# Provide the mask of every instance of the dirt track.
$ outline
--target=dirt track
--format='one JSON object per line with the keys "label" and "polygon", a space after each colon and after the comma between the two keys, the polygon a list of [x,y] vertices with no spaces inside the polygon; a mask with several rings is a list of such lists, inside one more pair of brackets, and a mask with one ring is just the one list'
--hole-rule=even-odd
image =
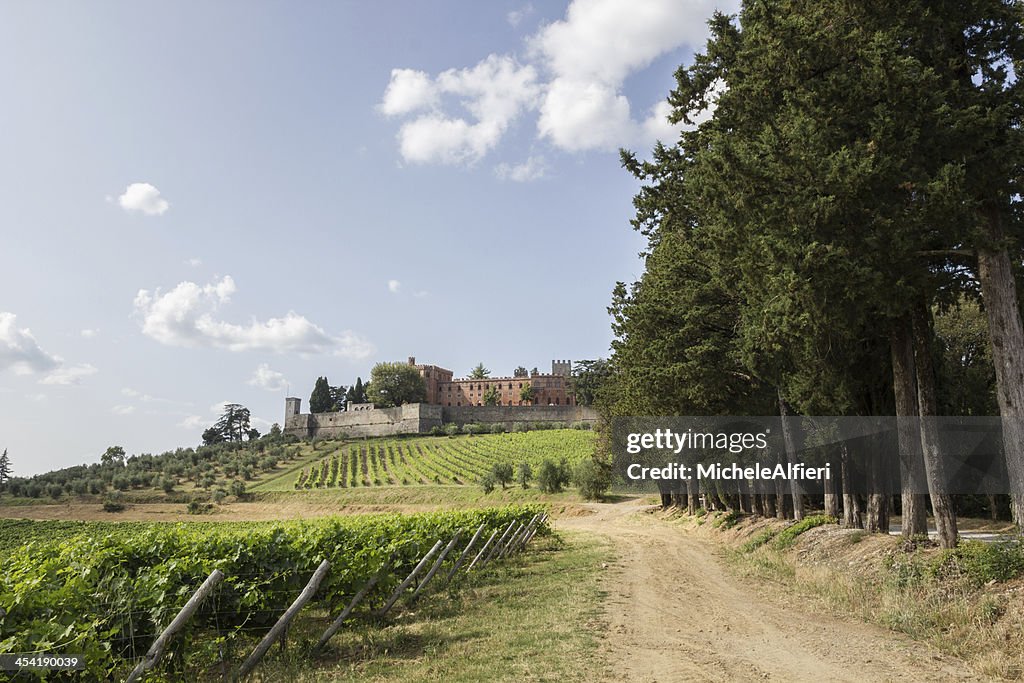
{"label": "dirt track", "polygon": [[715,557],[713,545],[653,516],[643,514],[644,507],[628,504],[590,506],[595,515],[559,519],[555,527],[593,533],[611,539],[618,557],[605,584],[607,591],[606,615],[610,629],[604,646],[617,680],[634,681],[858,681],[982,681],[962,663],[898,634],[856,621],[842,620],[784,602],[769,586],[746,583],[732,576]]}

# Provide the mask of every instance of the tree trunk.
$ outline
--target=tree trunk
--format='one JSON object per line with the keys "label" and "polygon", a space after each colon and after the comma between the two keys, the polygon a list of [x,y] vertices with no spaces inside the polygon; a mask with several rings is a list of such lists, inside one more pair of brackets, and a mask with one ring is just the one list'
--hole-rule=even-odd
{"label": "tree trunk", "polygon": [[934,419],[937,414],[936,388],[931,346],[931,314],[926,302],[922,300],[915,308],[913,318],[914,357],[918,391],[920,422],[920,436],[926,474],[940,545],[944,548],[956,547],[958,536],[956,515],[951,496],[945,490],[947,479],[939,442],[937,426]]}
{"label": "tree trunk", "polygon": [[900,321],[894,328],[891,339],[891,349],[901,477],[901,505],[902,535],[907,538],[927,535],[927,508],[924,491],[927,485],[920,439],[917,423],[920,417],[917,393],[912,326],[909,321]]}
{"label": "tree trunk", "polygon": [[860,512],[859,502],[856,495],[851,490],[851,485],[848,461],[849,455],[847,444],[841,444],[841,477],[843,512],[843,526],[846,528],[863,528],[862,518]]}
{"label": "tree trunk", "polygon": [[775,494],[765,493],[761,495],[764,514],[764,516],[769,518],[776,516],[776,499],[774,495]]}
{"label": "tree trunk", "polygon": [[[786,456],[786,460],[791,463],[796,463],[797,451],[790,423],[791,418],[788,404],[784,399],[780,389],[778,393],[779,410],[781,419]],[[790,480],[790,491],[792,496],[793,512],[793,518],[797,521],[803,520],[804,515],[802,491],[799,481],[795,480]]]}
{"label": "tree trunk", "polygon": [[[1010,486],[1011,510],[1019,529],[1024,529],[1024,329],[1021,318],[1015,280],[1008,251],[1004,248],[999,250],[978,249],[979,276],[988,322],[992,356],[996,374],[997,396],[1001,414],[1003,446]],[[1002,237],[999,218],[993,214],[989,221],[993,236],[997,239]]]}
{"label": "tree trunk", "polygon": [[692,478],[686,481],[687,499],[687,510],[689,515],[695,515],[699,504],[698,497],[699,491],[698,482]]}

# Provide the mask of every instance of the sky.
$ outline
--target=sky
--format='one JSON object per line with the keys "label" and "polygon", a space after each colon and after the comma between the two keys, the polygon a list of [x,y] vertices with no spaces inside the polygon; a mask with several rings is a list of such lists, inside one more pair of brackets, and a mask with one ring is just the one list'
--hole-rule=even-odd
{"label": "sky", "polygon": [[76,2],[0,3],[0,449],[8,449],[16,476],[96,461],[108,445],[122,445],[130,455],[196,445],[227,401],[249,406],[257,430],[282,421],[286,394],[307,400],[318,375],[348,386],[379,361],[415,358],[465,375],[479,362],[503,376],[519,365],[549,369],[551,360],[607,357],[612,337],[607,309],[615,281],[634,281],[641,275],[643,240],[629,226],[637,183],[619,166],[619,147],[646,155],[658,139],[671,143],[678,133],[665,119],[674,70],[704,46],[712,11],[736,12],[732,0],[640,0],[361,2]]}

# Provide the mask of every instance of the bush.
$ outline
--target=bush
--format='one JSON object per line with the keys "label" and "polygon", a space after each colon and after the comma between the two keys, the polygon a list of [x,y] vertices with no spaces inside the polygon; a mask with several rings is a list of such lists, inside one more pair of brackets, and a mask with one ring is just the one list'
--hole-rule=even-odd
{"label": "bush", "polygon": [[1002,582],[1024,575],[1024,547],[1015,542],[989,543],[974,541],[963,541],[956,549],[945,550],[934,560],[928,570],[929,575],[938,578],[962,576],[967,578],[973,585],[980,586],[991,581]]}
{"label": "bush", "polygon": [[491,474],[495,480],[501,484],[503,489],[513,480],[513,466],[509,463],[495,463],[492,468]]}
{"label": "bush", "polygon": [[176,483],[175,479],[168,476],[164,476],[160,481],[160,486],[162,490],[166,493],[171,493],[175,490]]}
{"label": "bush", "polygon": [[430,435],[435,436],[441,436],[445,435],[445,428],[440,425],[436,425],[430,429]]}
{"label": "bush", "polygon": [[494,490],[495,486],[495,479],[492,473],[487,473],[481,478],[480,483],[483,489],[485,494],[490,494]]}
{"label": "bush", "polygon": [[791,546],[799,535],[810,529],[827,524],[836,524],[837,520],[833,517],[823,514],[806,517],[802,520],[791,525],[779,533],[775,541],[775,547],[778,549],[783,549]]}
{"label": "bush", "polygon": [[490,433],[497,434],[505,433],[506,429],[504,425],[500,423],[493,423],[489,429]]}
{"label": "bush", "polygon": [[575,464],[572,474],[572,478],[580,493],[586,500],[596,500],[601,498],[611,485],[611,474],[610,469],[592,458],[587,458]]}
{"label": "bush", "polygon": [[227,497],[228,493],[226,490],[219,488],[212,493],[212,498],[215,503],[220,503]]}
{"label": "bush", "polygon": [[570,479],[567,466],[564,458],[558,465],[549,459],[545,459],[540,466],[537,476],[539,488],[546,493],[556,493],[562,491],[564,487],[568,484]]}
{"label": "bush", "polygon": [[528,431],[528,424],[521,422],[513,422],[511,431],[517,433],[524,432]]}
{"label": "bush", "polygon": [[241,498],[245,496],[246,492],[246,487],[245,483],[241,481],[236,479],[231,482],[229,492],[237,498]]}
{"label": "bush", "polygon": [[200,515],[201,514],[207,514],[212,512],[214,508],[213,504],[205,502],[192,501],[187,504],[187,510],[188,514]]}
{"label": "bush", "polygon": [[115,492],[105,498],[102,506],[104,511],[114,513],[123,511],[126,508],[122,501],[122,498],[119,492]]}
{"label": "bush", "polygon": [[444,426],[444,433],[449,436],[454,436],[460,434],[460,429],[458,425],[454,423],[450,423]]}
{"label": "bush", "polygon": [[532,470],[528,462],[522,462],[518,464],[517,473],[517,480],[523,489],[527,489],[529,486],[529,482],[532,477]]}
{"label": "bush", "polygon": [[49,484],[46,489],[48,495],[55,500],[59,499],[64,492],[64,490],[62,486],[58,484]]}

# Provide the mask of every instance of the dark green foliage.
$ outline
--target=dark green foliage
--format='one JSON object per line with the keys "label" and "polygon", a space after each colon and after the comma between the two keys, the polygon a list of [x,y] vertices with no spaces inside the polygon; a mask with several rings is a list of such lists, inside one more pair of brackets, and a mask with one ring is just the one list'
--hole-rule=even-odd
{"label": "dark green foliage", "polygon": [[404,363],[392,363],[384,362],[376,364],[371,372],[371,378],[367,392],[369,401],[380,407],[392,407],[426,400],[426,385],[423,378],[415,367]]}
{"label": "dark green foliage", "polygon": [[6,448],[0,456],[0,491],[3,491],[5,486],[11,477],[13,471],[10,458]]}
{"label": "dark green foliage", "polygon": [[491,470],[494,480],[501,484],[503,490],[513,479],[514,473],[512,464],[505,462],[507,463],[495,463]]}
{"label": "dark green foliage", "polygon": [[523,489],[527,489],[529,487],[529,483],[533,475],[532,470],[528,462],[521,462],[517,467],[516,474],[517,480]]}
{"label": "dark green foliage", "polygon": [[323,413],[331,411],[334,407],[335,402],[331,392],[331,388],[326,377],[318,377],[309,400],[309,408],[311,413]]}
{"label": "dark green foliage", "polygon": [[567,462],[562,460],[559,464],[547,459],[541,463],[538,470],[537,477],[538,485],[541,491],[547,493],[556,493],[562,491],[564,487],[569,484],[570,479]]}
{"label": "dark green foliage", "polygon": [[578,489],[581,496],[588,500],[598,500],[610,489],[612,478],[611,466],[592,457],[580,461],[575,464],[572,471],[572,481]]}

